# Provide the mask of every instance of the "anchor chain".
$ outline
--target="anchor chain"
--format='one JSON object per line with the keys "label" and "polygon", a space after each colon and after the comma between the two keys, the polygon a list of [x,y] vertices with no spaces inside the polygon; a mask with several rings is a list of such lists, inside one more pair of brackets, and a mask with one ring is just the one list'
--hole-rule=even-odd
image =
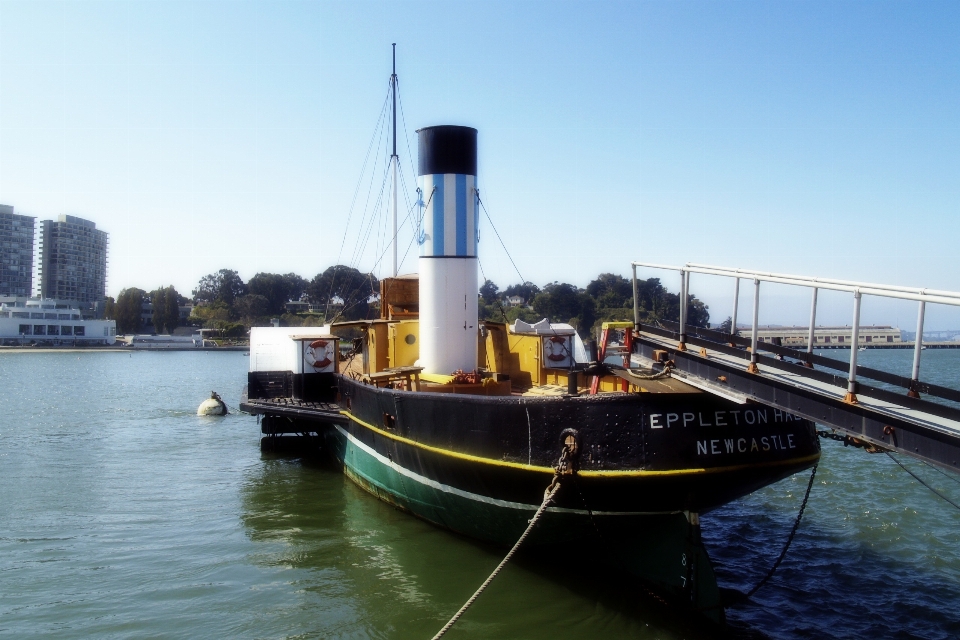
{"label": "anchor chain", "polygon": [[842,442],[846,446],[851,446],[864,449],[868,453],[889,453],[888,450],[873,444],[848,435],[843,435],[833,432],[829,432],[825,430],[818,430],[817,435],[821,438]]}
{"label": "anchor chain", "polygon": [[752,597],[773,575],[785,557],[798,529],[809,498],[814,481],[818,465],[814,465],[810,477],[807,489],[802,502],[792,529],[779,556],[771,568],[761,581],[746,594],[747,598]]}
{"label": "anchor chain", "polygon": [[526,529],[504,558],[490,575],[439,632],[431,640],[438,640],[452,627],[497,576],[513,556],[528,536],[553,500],[561,486],[561,477],[576,474],[575,460],[578,449],[576,434],[573,430],[568,429],[562,434],[563,446],[552,481],[545,491],[543,502],[529,521]]}

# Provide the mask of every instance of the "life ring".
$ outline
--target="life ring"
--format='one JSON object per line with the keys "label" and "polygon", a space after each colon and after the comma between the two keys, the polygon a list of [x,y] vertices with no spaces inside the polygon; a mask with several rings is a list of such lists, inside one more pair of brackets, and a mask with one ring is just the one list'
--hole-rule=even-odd
{"label": "life ring", "polygon": [[[557,336],[552,336],[545,344],[546,358],[553,362],[561,362],[568,359],[568,355],[562,352],[567,350],[566,341],[563,337]],[[561,353],[556,353],[555,349],[559,343],[560,346]]]}
{"label": "life ring", "polygon": [[[326,369],[333,361],[328,356],[329,349],[328,348],[330,341],[319,339],[310,343],[305,351],[304,357],[307,363],[315,369]],[[322,349],[322,357],[317,360],[317,349]]]}

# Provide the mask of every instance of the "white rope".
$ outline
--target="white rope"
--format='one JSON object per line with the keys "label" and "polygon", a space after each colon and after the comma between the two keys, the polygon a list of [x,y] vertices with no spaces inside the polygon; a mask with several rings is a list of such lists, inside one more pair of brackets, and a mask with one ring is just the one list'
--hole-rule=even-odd
{"label": "white rope", "polygon": [[551,502],[554,496],[561,486],[557,480],[545,493],[544,501],[530,521],[526,529],[512,548],[492,573],[441,630],[431,640],[439,640],[458,620],[476,600],[487,587],[496,577],[512,557],[532,530]]}

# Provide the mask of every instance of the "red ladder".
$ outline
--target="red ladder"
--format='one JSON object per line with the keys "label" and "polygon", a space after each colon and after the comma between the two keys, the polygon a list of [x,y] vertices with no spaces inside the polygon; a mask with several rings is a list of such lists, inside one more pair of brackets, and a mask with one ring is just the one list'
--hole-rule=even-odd
{"label": "red ladder", "polygon": [[[598,362],[602,364],[608,356],[622,354],[623,358],[623,366],[629,368],[632,349],[634,322],[603,322],[598,358]],[[617,331],[624,330],[624,341],[623,345],[617,345],[610,349],[610,343],[611,331]],[[590,394],[596,394],[599,388],[600,376],[594,376],[591,383]],[[628,391],[629,384],[626,380],[621,380],[621,391]]]}

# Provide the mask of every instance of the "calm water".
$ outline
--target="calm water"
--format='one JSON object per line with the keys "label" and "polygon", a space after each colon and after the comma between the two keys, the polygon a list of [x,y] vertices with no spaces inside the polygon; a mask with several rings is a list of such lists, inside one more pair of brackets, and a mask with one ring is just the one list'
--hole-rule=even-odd
{"label": "calm water", "polygon": [[[503,552],[440,531],[375,500],[320,463],[260,455],[257,423],[253,417],[198,418],[195,409],[214,388],[236,407],[248,360],[241,353],[0,353],[0,624],[0,635],[12,637],[179,637],[430,638],[499,561]],[[790,553],[773,580],[747,604],[728,610],[734,636],[783,638],[946,638],[960,635],[960,513],[923,488],[886,457],[828,443],[804,520]],[[629,585],[611,585],[600,577],[568,576],[561,565],[526,560],[510,565],[450,634],[450,638],[678,638],[698,635],[681,621],[661,611]],[[794,518],[809,476],[802,473],[703,518],[704,533],[723,585],[748,590],[775,560]],[[953,386],[960,384],[960,351],[924,351],[925,378]],[[861,364],[909,372],[910,351],[861,352]],[[959,502],[960,483],[916,462],[904,463]]]}

